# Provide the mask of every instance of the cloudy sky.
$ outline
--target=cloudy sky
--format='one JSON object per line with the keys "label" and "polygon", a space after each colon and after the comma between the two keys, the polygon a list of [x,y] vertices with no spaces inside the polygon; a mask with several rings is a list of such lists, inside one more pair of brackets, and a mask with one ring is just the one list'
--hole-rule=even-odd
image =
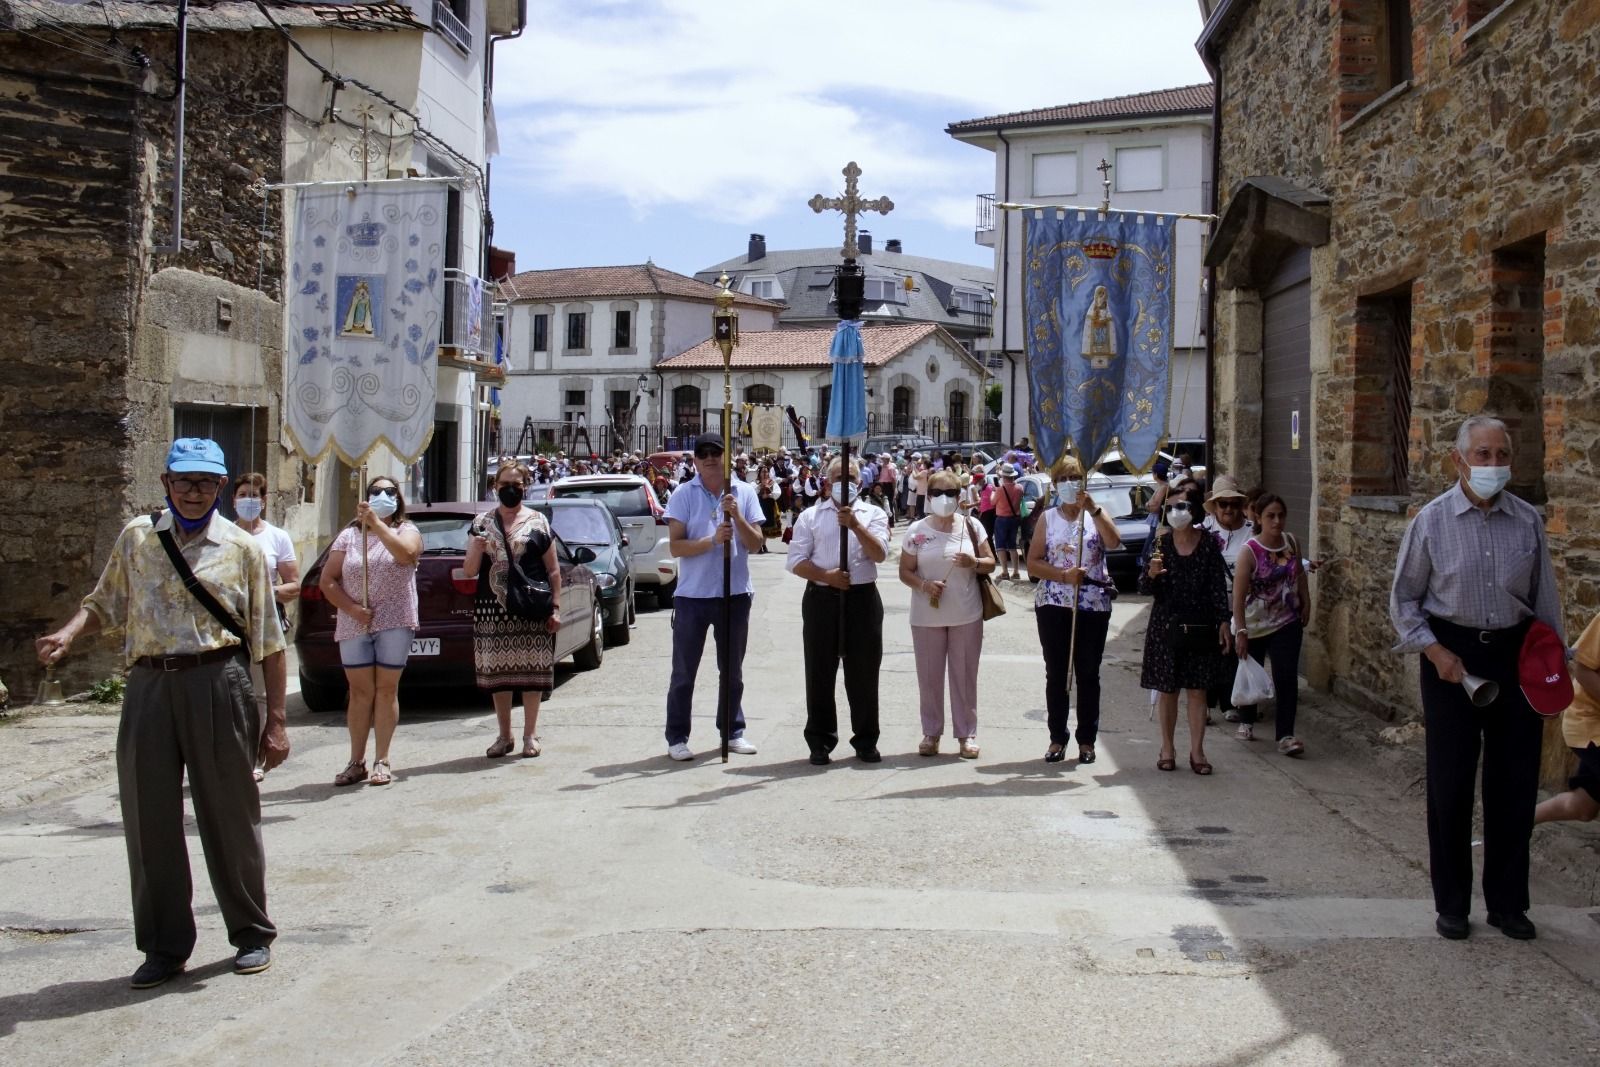
{"label": "cloudy sky", "polygon": [[907,252],[978,263],[991,263],[990,251],[973,243],[974,194],[992,190],[993,156],[949,138],[943,129],[954,120],[1202,82],[1208,77],[1193,48],[1201,22],[1196,0],[861,0],[848,4],[748,3],[678,0],[529,0],[529,28],[521,39],[498,45],[495,97],[502,154],[493,161],[495,244],[516,252],[518,269],[654,262],[687,274],[743,252],[749,232],[765,233],[770,248],[828,247],[842,240],[838,214],[815,215],[805,204],[813,193],[839,194],[845,161],[858,160],[864,196],[888,195],[896,205],[891,217],[866,223],[878,241],[899,236]]}

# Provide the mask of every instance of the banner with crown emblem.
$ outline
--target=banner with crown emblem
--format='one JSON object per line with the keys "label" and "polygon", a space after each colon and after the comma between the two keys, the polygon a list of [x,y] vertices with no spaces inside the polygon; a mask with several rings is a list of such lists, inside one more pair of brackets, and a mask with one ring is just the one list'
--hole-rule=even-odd
{"label": "banner with crown emblem", "polygon": [[443,313],[446,186],[435,182],[404,188],[383,184],[301,189],[296,199],[288,297],[287,389],[282,403],[288,439],[308,463],[333,453],[350,466],[360,466],[379,445],[387,445],[404,464],[419,461],[431,438],[434,424],[438,344]]}
{"label": "banner with crown emblem", "polygon": [[1165,436],[1170,393],[1169,371],[1174,322],[1175,246],[1173,220],[1166,216],[1113,211],[1103,215],[1078,210],[1038,209],[1025,212],[1024,309],[1032,432],[1043,462],[1052,463],[1070,453],[1092,468],[1115,445],[1120,445],[1127,465],[1142,472],[1151,468]]}

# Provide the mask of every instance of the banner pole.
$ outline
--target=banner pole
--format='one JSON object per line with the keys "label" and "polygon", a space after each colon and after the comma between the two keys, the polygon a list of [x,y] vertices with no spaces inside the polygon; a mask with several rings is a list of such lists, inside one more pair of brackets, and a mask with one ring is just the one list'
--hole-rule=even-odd
{"label": "banner pole", "polygon": [[[362,606],[364,610],[369,608],[370,589],[368,547],[368,532],[364,522],[362,528]],[[359,485],[358,492],[364,495],[367,482],[367,464],[363,463],[359,469],[358,479]],[[370,630],[370,619],[366,629]]]}

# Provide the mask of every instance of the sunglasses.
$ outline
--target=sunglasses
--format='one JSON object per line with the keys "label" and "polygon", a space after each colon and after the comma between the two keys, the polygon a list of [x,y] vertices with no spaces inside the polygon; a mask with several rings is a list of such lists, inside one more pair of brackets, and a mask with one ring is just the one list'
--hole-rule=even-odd
{"label": "sunglasses", "polygon": [[1190,511],[1190,505],[1186,503],[1172,504],[1167,508],[1168,512],[1182,512],[1186,513]]}
{"label": "sunglasses", "polygon": [[929,489],[929,495],[936,497],[958,497],[960,493],[960,489]]}
{"label": "sunglasses", "polygon": [[398,500],[398,489],[390,487],[375,487],[368,490],[368,499],[373,499],[381,495],[386,496],[392,499]]}
{"label": "sunglasses", "polygon": [[1213,505],[1218,509],[1235,510],[1239,510],[1243,507],[1239,501],[1233,500],[1216,500]]}
{"label": "sunglasses", "polygon": [[216,493],[220,487],[220,480],[215,478],[196,479],[184,477],[172,477],[170,481],[171,487],[180,494],[195,492],[206,494]]}
{"label": "sunglasses", "polygon": [[695,458],[701,460],[720,458],[725,452],[721,449],[711,449],[697,449],[694,454]]}

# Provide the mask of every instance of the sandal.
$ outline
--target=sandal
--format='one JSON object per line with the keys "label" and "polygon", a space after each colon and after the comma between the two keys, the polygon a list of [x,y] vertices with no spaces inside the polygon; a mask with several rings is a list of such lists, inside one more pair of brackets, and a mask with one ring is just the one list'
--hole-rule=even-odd
{"label": "sandal", "polygon": [[972,737],[958,739],[959,747],[959,754],[961,759],[975,759],[979,757],[980,753],[980,748]]}
{"label": "sandal", "polygon": [[535,758],[541,755],[542,749],[539,739],[532,735],[523,735],[523,748],[521,754],[521,758]]}
{"label": "sandal", "polygon": [[1093,745],[1080,745],[1079,765],[1090,765],[1096,762],[1096,753]]}
{"label": "sandal", "polygon": [[335,776],[333,783],[335,787],[343,787],[352,785],[365,781],[369,776],[364,761],[350,761],[344,769]]}
{"label": "sandal", "polygon": [[1202,760],[1198,762],[1192,757],[1189,757],[1189,764],[1193,773],[1204,776],[1213,774],[1213,769],[1211,764]]}
{"label": "sandal", "polygon": [[926,757],[934,756],[939,753],[940,737],[931,735],[924,735],[918,745],[918,755]]}
{"label": "sandal", "polygon": [[1065,745],[1052,743],[1049,747],[1044,757],[1045,762],[1050,763],[1060,762],[1065,760]]}
{"label": "sandal", "polygon": [[372,772],[368,779],[368,784],[374,786],[388,785],[392,780],[392,770],[388,760],[379,759],[374,761]]}
{"label": "sandal", "polygon": [[1158,758],[1157,767],[1158,771],[1175,771],[1176,765],[1175,754],[1168,756],[1162,756]]}
{"label": "sandal", "polygon": [[501,736],[486,750],[486,757],[492,759],[504,757],[515,749],[515,744],[509,736]]}

